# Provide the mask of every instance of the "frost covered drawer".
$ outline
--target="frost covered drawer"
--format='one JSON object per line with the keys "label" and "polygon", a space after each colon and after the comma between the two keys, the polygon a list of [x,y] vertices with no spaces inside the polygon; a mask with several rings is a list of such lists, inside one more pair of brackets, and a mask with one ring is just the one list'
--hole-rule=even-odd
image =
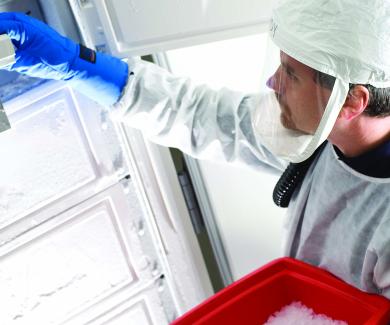
{"label": "frost covered drawer", "polygon": [[118,184],[21,236],[6,250],[4,246],[0,252],[0,299],[2,307],[0,311],[0,324],[48,324],[57,323],[98,305],[100,310],[113,303],[124,300],[129,296],[141,292],[161,277],[161,269],[154,249],[150,250],[141,243],[146,239],[151,247],[153,242],[146,226],[140,234],[138,226],[142,219],[142,212],[134,199],[131,183]]}
{"label": "frost covered drawer", "polygon": [[[175,318],[174,304],[169,294],[169,290],[165,278],[161,278],[156,280],[148,287],[134,296],[128,298],[107,310],[100,310],[97,316],[95,315],[82,315],[66,322],[66,325],[74,325],[78,324],[93,325],[167,325]],[[84,316],[92,316],[92,320],[89,318]]]}
{"label": "frost covered drawer", "polygon": [[50,83],[39,87],[9,102],[4,105],[11,124],[11,130],[0,134],[0,153],[1,157],[0,182],[0,228],[5,227],[44,207],[56,205],[50,212],[47,208],[40,215],[40,219],[18,227],[21,233],[54,214],[82,200],[115,183],[120,175],[125,173],[121,151],[112,129],[107,120],[105,111],[94,102],[75,94],[60,83]]}

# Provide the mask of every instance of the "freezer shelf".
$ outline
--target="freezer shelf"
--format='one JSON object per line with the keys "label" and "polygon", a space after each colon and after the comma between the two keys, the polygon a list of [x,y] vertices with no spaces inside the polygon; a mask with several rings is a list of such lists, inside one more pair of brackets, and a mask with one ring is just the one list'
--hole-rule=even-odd
{"label": "freezer shelf", "polygon": [[[143,213],[139,205],[130,181],[125,180],[79,205],[21,236],[10,244],[0,250],[0,261],[1,265],[0,280],[2,287],[0,298],[2,305],[0,312],[0,324],[56,324],[90,309],[100,311],[120,302],[132,295],[142,292],[146,287],[160,279],[163,271],[157,254],[158,250],[148,228],[143,226],[141,233],[139,227],[143,219]],[[150,242],[148,246],[142,244],[146,241]]]}
{"label": "freezer shelf", "polygon": [[172,307],[173,305],[164,277],[157,280],[147,288],[135,296],[130,297],[113,308],[102,313],[91,321],[84,322],[84,319],[79,319],[76,321],[64,323],[67,325],[79,324],[92,325],[169,325],[176,317],[176,313]]}
{"label": "freezer shelf", "polygon": [[12,128],[0,134],[0,152],[2,159],[0,174],[0,231],[1,229],[0,245],[4,244],[16,236],[36,226],[53,216],[108,187],[115,183],[128,173],[118,138],[104,108],[81,95],[75,93],[61,83],[53,82],[41,86],[4,104]]}

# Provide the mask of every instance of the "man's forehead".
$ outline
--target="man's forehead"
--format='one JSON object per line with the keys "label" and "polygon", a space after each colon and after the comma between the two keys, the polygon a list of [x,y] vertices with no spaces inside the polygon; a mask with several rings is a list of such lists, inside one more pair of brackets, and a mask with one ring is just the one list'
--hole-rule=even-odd
{"label": "man's forehead", "polygon": [[290,56],[284,52],[280,50],[280,56],[281,64],[295,73],[308,73],[312,74],[316,71],[314,69],[304,64]]}

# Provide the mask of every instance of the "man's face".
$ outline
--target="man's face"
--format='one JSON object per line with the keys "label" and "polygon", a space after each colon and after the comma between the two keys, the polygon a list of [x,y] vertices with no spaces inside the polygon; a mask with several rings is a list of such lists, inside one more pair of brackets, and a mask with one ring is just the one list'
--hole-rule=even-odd
{"label": "man's face", "polygon": [[281,116],[281,121],[284,127],[310,134],[314,134],[319,124],[330,96],[331,90],[325,88],[315,82],[315,70],[299,62],[283,52],[280,53],[281,64],[273,76],[271,76],[267,82],[267,86],[274,90],[282,111]]}

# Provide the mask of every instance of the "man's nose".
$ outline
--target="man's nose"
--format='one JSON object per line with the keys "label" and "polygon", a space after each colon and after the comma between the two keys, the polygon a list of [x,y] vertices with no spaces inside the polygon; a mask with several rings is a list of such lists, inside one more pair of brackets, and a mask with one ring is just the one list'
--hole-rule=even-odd
{"label": "man's nose", "polygon": [[281,91],[280,86],[280,66],[273,75],[268,79],[266,83],[267,87],[268,87],[278,93],[282,92]]}
{"label": "man's nose", "polygon": [[266,84],[268,88],[275,90],[274,86],[275,84],[275,75],[273,75],[267,80]]}

